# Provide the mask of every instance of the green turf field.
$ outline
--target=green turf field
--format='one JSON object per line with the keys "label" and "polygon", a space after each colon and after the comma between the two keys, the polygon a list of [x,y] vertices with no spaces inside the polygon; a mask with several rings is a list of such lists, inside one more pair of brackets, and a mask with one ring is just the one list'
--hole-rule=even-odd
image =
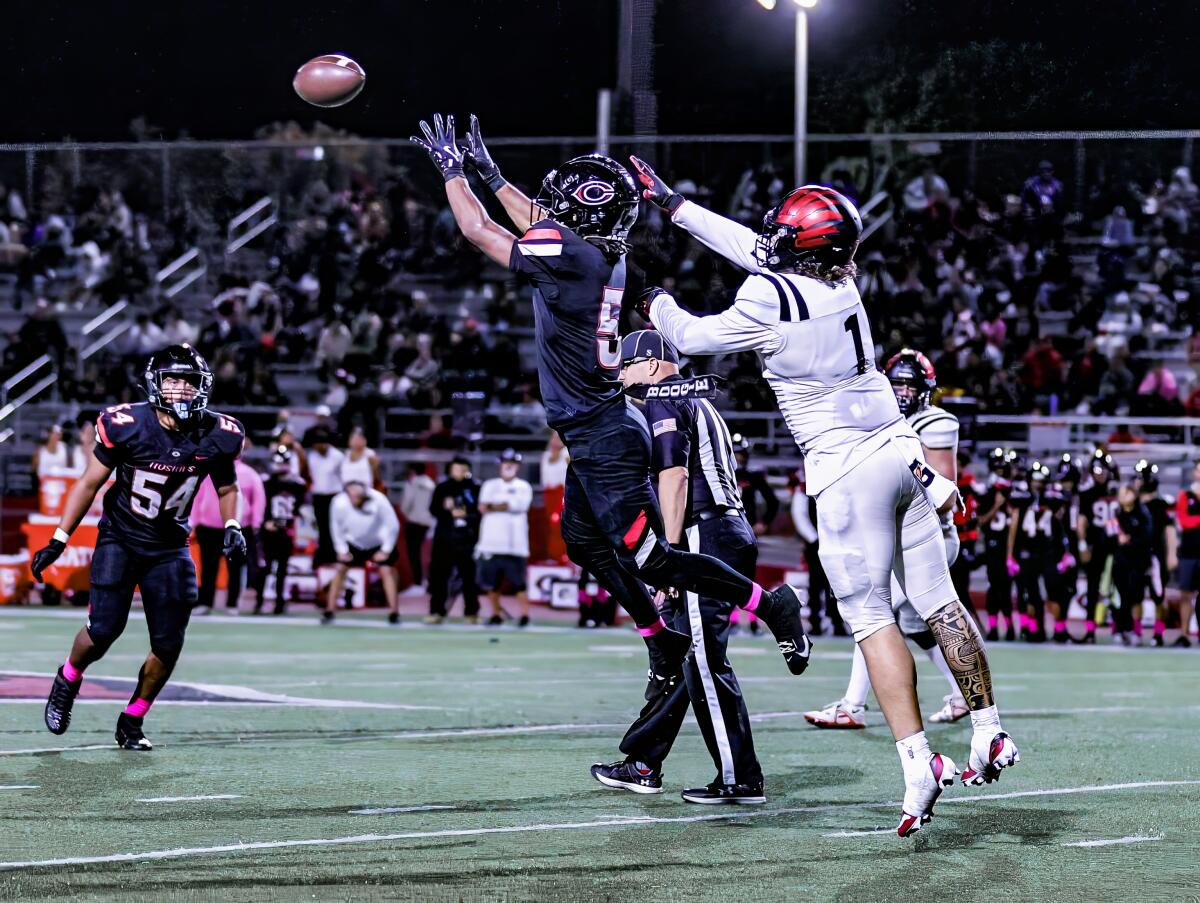
{"label": "green turf field", "polygon": [[[194,621],[176,680],[237,688],[209,692],[295,701],[158,704],[146,721],[154,753],[128,753],[109,746],[119,701],[79,703],[70,733],[56,738],[41,727],[41,704],[20,702],[21,677],[10,677],[0,715],[0,899],[138,897],[143,899],[666,900],[1190,900],[1200,895],[1200,653],[1171,651],[997,646],[991,656],[1006,726],[1021,746],[1024,761],[996,785],[947,790],[931,825],[908,841],[893,835],[902,789],[894,746],[876,711],[864,732],[819,732],[798,715],[841,695],[849,663],[847,641],[821,640],[807,675],[791,678],[768,641],[739,636],[730,653],[744,685],[767,780],[767,806],[730,809],[685,805],[677,795],[682,786],[709,782],[713,770],[694,724],[688,725],[665,769],[667,792],[655,797],[604,790],[587,775],[590,762],[613,759],[623,728],[640,703],[645,660],[640,640],[629,631],[388,627],[372,616],[321,629],[312,618]],[[53,673],[83,617],[77,613],[0,611],[0,671]],[[138,619],[91,676],[133,677],[146,649],[144,622]],[[929,730],[934,747],[964,762],[968,730],[963,723]],[[928,663],[920,667],[925,710],[940,704],[940,678]]]}

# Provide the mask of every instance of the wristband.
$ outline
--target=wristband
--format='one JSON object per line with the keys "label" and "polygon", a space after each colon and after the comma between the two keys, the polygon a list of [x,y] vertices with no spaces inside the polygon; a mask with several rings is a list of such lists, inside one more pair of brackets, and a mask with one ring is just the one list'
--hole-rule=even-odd
{"label": "wristband", "polygon": [[496,193],[508,183],[498,170],[493,175],[485,179],[485,183],[489,189]]}
{"label": "wristband", "polygon": [[241,530],[241,526],[236,518],[232,518],[227,520],[224,525],[225,529],[234,528]]}
{"label": "wristband", "polygon": [[64,545],[68,543],[71,535],[60,527],[55,529],[53,535],[53,539],[64,544]]}

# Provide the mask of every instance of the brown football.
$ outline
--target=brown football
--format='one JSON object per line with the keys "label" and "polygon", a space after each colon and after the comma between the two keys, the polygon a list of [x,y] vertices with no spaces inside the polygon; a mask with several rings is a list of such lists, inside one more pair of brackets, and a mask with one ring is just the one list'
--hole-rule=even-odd
{"label": "brown football", "polygon": [[365,72],[359,64],[345,55],[329,54],[316,57],[299,68],[293,80],[294,91],[306,102],[321,107],[336,107],[347,103],[359,94],[365,83]]}

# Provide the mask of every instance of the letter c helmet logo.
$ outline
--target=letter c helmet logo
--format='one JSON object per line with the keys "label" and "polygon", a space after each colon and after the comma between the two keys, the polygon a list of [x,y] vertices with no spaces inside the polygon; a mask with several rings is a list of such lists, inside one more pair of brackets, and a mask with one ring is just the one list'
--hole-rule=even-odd
{"label": "letter c helmet logo", "polygon": [[578,186],[572,196],[582,203],[591,206],[597,206],[607,203],[615,197],[616,191],[610,184],[597,180],[590,180]]}

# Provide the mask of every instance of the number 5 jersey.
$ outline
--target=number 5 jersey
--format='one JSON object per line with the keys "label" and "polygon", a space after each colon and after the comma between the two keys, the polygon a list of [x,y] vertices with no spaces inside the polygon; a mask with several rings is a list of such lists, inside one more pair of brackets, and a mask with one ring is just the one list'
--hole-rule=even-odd
{"label": "number 5 jersey", "polygon": [[136,552],[150,552],[181,548],[187,544],[190,528],[188,520],[196,490],[204,477],[210,477],[216,489],[236,483],[235,461],[240,455],[245,434],[239,421],[208,409],[196,415],[197,425],[178,431],[165,429],[159,421],[156,409],[147,402],[109,407],[98,417],[95,456],[101,463],[116,470],[115,486],[105,495],[100,533],[110,532]]}

